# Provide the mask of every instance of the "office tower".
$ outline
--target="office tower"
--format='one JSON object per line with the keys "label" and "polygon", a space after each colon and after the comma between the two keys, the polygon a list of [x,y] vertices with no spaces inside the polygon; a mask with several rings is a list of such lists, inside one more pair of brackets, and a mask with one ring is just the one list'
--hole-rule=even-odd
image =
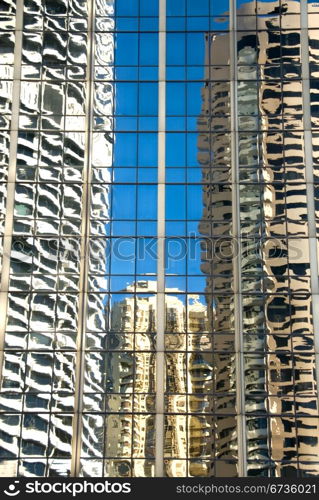
{"label": "office tower", "polygon": [[250,1],[228,0],[0,0],[1,226],[0,336],[1,340],[0,476],[156,477],[288,476],[299,477],[319,474],[317,365],[319,321],[318,288],[317,192],[318,188],[318,107],[317,100],[319,5],[305,0]]}

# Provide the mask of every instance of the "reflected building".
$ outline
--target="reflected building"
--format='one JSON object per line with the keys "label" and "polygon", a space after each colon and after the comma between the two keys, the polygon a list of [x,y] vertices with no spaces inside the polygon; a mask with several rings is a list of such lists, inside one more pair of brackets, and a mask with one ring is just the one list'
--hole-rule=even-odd
{"label": "reflected building", "polygon": [[[220,81],[219,67],[212,76],[207,65],[205,86],[202,90],[202,111],[198,121],[199,137],[199,160],[203,167],[203,184],[209,182],[208,175],[213,175],[214,169],[207,169],[212,160],[216,165],[215,173],[220,185],[203,187],[203,218],[199,231],[207,238],[211,235],[210,221],[220,220],[224,222],[216,236],[222,236],[222,244],[227,246],[236,232],[238,236],[233,246],[239,254],[241,264],[242,296],[243,365],[245,381],[244,394],[247,429],[247,470],[249,475],[293,475],[298,468],[307,469],[309,461],[312,475],[317,472],[318,440],[317,391],[314,376],[315,370],[314,339],[309,275],[310,267],[308,244],[307,195],[305,172],[304,134],[302,130],[303,97],[300,76],[300,6],[298,2],[286,2],[281,7],[275,2],[265,4],[258,2],[257,30],[253,32],[255,5],[252,1],[237,9],[237,60],[236,107],[238,114],[237,131],[238,192],[235,199],[229,188],[231,161],[227,154],[231,146],[227,135],[218,133],[220,124],[231,115],[230,82]],[[207,275],[228,276],[222,286],[224,291],[231,290],[231,282],[234,278],[233,262],[220,255],[218,241],[215,247],[210,246],[208,253],[213,270],[207,265],[207,242],[202,269]],[[227,63],[229,55],[229,36],[212,36],[206,33],[206,57],[213,66]],[[208,294],[213,294],[216,287],[216,278],[209,276],[206,281]],[[299,420],[297,406],[310,405],[306,417]],[[234,305],[225,300],[228,317],[234,320]],[[232,229],[239,208],[240,233]],[[223,312],[212,308],[217,323],[223,319]],[[232,441],[230,436],[227,444],[231,447]]]}
{"label": "reflected building", "polygon": [[[258,474],[266,457],[275,475],[294,474],[293,469],[307,470],[307,463],[315,462],[318,455],[317,389],[314,377],[315,370],[314,337],[309,277],[310,263],[307,237],[310,231],[307,215],[307,176],[303,167],[306,162],[303,127],[302,116],[305,112],[300,73],[305,71],[302,66],[301,41],[299,29],[300,5],[296,2],[288,2],[280,6],[284,19],[280,32],[275,3],[260,7],[260,13],[266,17],[258,20],[257,45],[252,44],[247,34],[238,37],[239,79],[243,80],[238,85],[239,126],[244,130],[261,130],[251,142],[252,134],[239,133],[239,156],[243,150],[244,158],[239,160],[250,174],[249,184],[240,185],[241,219],[246,237],[245,247],[251,246],[249,235],[261,240],[257,255],[247,256],[242,275],[249,283],[243,312],[253,321],[249,329],[256,336],[250,347],[261,355],[247,355],[245,366],[248,392],[260,395],[253,404],[255,412],[269,412],[269,418],[248,421],[248,470],[250,474]],[[298,405],[309,405],[312,409],[299,420]],[[245,5],[239,22],[242,30],[248,29],[245,19]],[[254,184],[253,168],[259,162],[258,184]],[[252,77],[250,65],[255,62],[260,75]],[[262,277],[261,288],[252,281],[257,274]],[[257,91],[250,81],[255,78],[259,80]],[[279,63],[281,71],[281,82],[276,77]],[[314,474],[318,467],[314,464],[309,466]],[[262,464],[256,466],[258,458]]]}
{"label": "reflected building", "polygon": [[[205,36],[205,84],[201,91],[202,108],[197,121],[198,132],[198,161],[202,168],[203,204],[203,214],[199,226],[199,234],[203,236],[201,243],[201,271],[206,277],[205,291],[207,306],[207,332],[210,339],[212,353],[195,353],[196,365],[205,370],[205,365],[211,369],[211,383],[207,384],[204,377],[195,379],[192,387],[196,408],[196,393],[202,394],[199,399],[198,409],[212,414],[198,417],[197,422],[199,429],[197,443],[197,450],[193,450],[193,456],[204,457],[201,448],[206,448],[206,461],[194,462],[191,472],[193,476],[222,476],[231,477],[236,475],[236,464],[238,457],[236,402],[236,364],[234,348],[235,316],[233,289],[234,273],[232,229],[233,225],[231,178],[231,149],[228,135],[222,131],[230,129],[231,104],[230,100],[229,65],[230,37],[225,33],[215,34],[207,32]],[[211,440],[206,440],[210,429],[214,429]],[[201,351],[200,346],[194,346],[194,350]]]}

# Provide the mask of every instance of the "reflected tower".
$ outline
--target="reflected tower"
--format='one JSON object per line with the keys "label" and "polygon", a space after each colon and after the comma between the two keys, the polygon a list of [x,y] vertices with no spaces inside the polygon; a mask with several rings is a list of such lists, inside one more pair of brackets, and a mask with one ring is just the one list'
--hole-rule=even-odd
{"label": "reflected tower", "polygon": [[[206,34],[206,64],[205,85],[202,89],[202,110],[198,122],[198,157],[203,173],[203,218],[200,224],[200,233],[205,236],[202,269],[207,275],[207,297],[212,297],[220,285],[224,292],[231,291],[236,259],[226,259],[233,252],[239,252],[240,263],[242,320],[240,333],[243,337],[242,356],[247,437],[247,470],[249,475],[290,475],[296,468],[307,469],[307,463],[316,462],[318,447],[317,391],[313,376],[315,372],[314,339],[310,290],[307,209],[307,189],[305,175],[304,135],[302,121],[304,104],[301,81],[300,6],[298,2],[288,1],[279,6],[277,2],[247,2],[237,9],[237,41],[227,36]],[[234,169],[231,174],[230,144],[226,134],[218,132],[220,128],[229,129],[231,112],[230,83],[224,80],[229,57],[229,41],[236,46],[236,132],[237,150],[232,149],[238,176],[238,190],[234,199]],[[213,300],[210,310],[210,331],[234,331],[234,317],[236,313],[231,297],[225,297],[221,304]],[[236,379],[232,370],[226,370],[218,354],[214,358],[217,385],[225,377],[228,395],[236,388]],[[234,419],[226,446],[230,451],[237,433]],[[232,241],[235,231],[233,227],[238,212],[239,236]],[[217,233],[211,226],[215,221],[223,221]],[[213,235],[213,244],[205,241]],[[317,465],[309,466],[314,474]],[[225,326],[225,310],[229,323]],[[257,22],[255,16],[256,4],[258,13]]]}
{"label": "reflected tower", "polygon": [[[201,408],[213,415],[209,417],[203,416],[198,417],[198,426],[202,425],[202,445],[207,446],[207,460],[217,459],[205,470],[193,471],[193,475],[224,475],[229,477],[236,474],[236,461],[238,457],[236,411],[235,407],[236,395],[236,366],[234,348],[234,303],[232,295],[233,269],[232,251],[234,247],[232,239],[232,193],[230,184],[231,178],[231,150],[228,136],[222,130],[229,128],[231,111],[230,100],[230,84],[228,80],[230,42],[229,35],[225,33],[218,34],[207,32],[205,36],[205,65],[204,86],[201,90],[202,108],[197,123],[199,133],[198,140],[198,160],[202,170],[203,200],[203,215],[199,225],[199,232],[203,237],[201,244],[201,272],[207,276],[205,289],[207,313],[207,335],[212,353],[203,354],[199,353],[192,357],[192,363],[202,369],[203,376],[208,367],[211,381],[208,386],[204,376],[191,384],[194,394],[191,398],[195,406],[197,392],[204,394]],[[207,442],[204,428],[213,429],[211,440]],[[218,459],[224,460],[222,472]],[[201,336],[198,345],[194,350],[200,350]]]}

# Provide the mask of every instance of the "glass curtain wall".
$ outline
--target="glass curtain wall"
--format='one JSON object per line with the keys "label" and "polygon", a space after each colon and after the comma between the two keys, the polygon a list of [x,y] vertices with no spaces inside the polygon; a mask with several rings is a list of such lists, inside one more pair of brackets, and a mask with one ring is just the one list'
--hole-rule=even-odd
{"label": "glass curtain wall", "polygon": [[[15,65],[15,84],[18,91],[19,107],[18,130],[11,138],[16,141],[17,152],[9,159],[10,175],[15,175],[15,192],[12,207],[7,206],[7,217],[12,217],[10,230],[12,235],[8,289],[1,289],[8,294],[7,309],[1,312],[7,315],[1,385],[1,475],[69,475],[71,466],[72,438],[73,423],[79,302],[79,293],[82,201],[86,135],[87,53],[88,36],[87,3],[82,1],[50,1],[26,0],[17,4],[17,18],[21,19],[21,26],[17,26],[16,36],[22,36],[22,50],[13,61],[4,43],[1,49],[6,55],[1,60]],[[7,27],[17,2],[1,1],[1,26]],[[5,32],[1,36],[11,41],[10,32]]]}
{"label": "glass curtain wall", "polygon": [[165,269],[166,297],[166,393],[165,448],[166,474],[170,476],[235,476],[237,472],[238,449],[237,440],[235,335],[233,283],[232,228],[232,190],[230,64],[229,6],[228,2],[196,2],[167,0],[166,67],[167,76],[166,95],[166,265]]}
{"label": "glass curtain wall", "polygon": [[123,1],[107,2],[100,0],[95,3],[94,18],[94,55],[91,177],[92,181],[90,209],[87,316],[84,337],[85,360],[83,386],[83,416],[80,475],[129,476],[154,476],[154,459],[155,437],[154,429],[155,397],[155,349],[157,294],[157,157],[158,95],[158,3],[145,0],[131,2]]}
{"label": "glass curtain wall", "polygon": [[287,2],[237,2],[237,76],[239,202],[241,249],[241,292],[242,330],[244,353],[244,382],[247,440],[247,475],[318,475],[318,417],[313,317],[312,312],[310,275],[316,268],[316,262],[310,262],[310,251],[311,222],[314,217],[311,207],[312,188],[311,184],[312,164],[306,144],[312,137],[306,137],[307,119],[310,112],[303,97],[307,90],[307,58],[306,3],[291,0]]}

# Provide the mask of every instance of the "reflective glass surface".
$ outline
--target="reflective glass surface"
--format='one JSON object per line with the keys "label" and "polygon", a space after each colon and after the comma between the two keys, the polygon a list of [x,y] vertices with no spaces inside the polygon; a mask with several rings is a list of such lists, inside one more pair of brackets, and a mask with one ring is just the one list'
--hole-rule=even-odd
{"label": "reflective glass surface", "polygon": [[[70,474],[74,423],[80,294],[81,242],[81,219],[83,211],[83,174],[87,153],[87,65],[88,45],[87,2],[65,0],[41,2],[25,0],[23,14],[22,52],[13,57],[9,44],[15,37],[8,31],[4,32],[8,49],[1,45],[7,57],[1,59],[2,69],[8,73],[8,82],[2,82],[8,97],[0,101],[5,105],[9,130],[11,106],[8,87],[14,63],[15,84],[20,94],[16,157],[11,156],[9,165],[15,164],[16,170],[7,318],[1,385],[1,450],[0,475],[5,476],[65,476]],[[1,21],[13,18],[15,1],[1,2]],[[3,159],[8,164],[8,153],[5,149]]]}

